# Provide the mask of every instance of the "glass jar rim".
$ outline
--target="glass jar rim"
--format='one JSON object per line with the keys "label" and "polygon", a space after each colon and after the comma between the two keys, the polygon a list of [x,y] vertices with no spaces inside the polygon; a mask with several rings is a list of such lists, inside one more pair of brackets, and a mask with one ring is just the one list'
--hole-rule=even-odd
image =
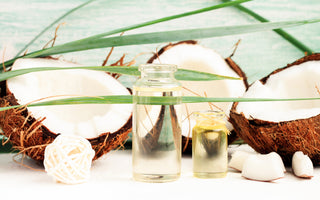
{"label": "glass jar rim", "polygon": [[204,111],[194,111],[192,114],[193,117],[197,119],[202,118],[215,118],[222,119],[226,116],[224,112],[222,111],[206,110],[202,110]]}
{"label": "glass jar rim", "polygon": [[153,72],[158,73],[164,73],[173,72],[177,71],[177,65],[171,64],[143,64],[139,66],[139,71]]}

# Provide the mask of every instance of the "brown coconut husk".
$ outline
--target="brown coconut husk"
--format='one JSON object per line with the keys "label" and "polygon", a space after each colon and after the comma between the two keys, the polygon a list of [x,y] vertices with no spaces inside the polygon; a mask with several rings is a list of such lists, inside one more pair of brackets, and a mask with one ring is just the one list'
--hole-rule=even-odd
{"label": "brown coconut husk", "polygon": [[[264,154],[272,152],[277,152],[283,159],[283,160],[287,165],[291,164],[293,154],[297,151],[301,151],[309,156],[313,162],[314,165],[320,165],[320,114],[311,118],[280,122],[279,123],[254,119],[246,119],[243,113],[237,113],[236,110],[238,103],[234,103],[230,112],[230,121],[234,127],[236,133],[241,138],[255,150],[260,153]],[[271,75],[279,72],[293,66],[309,61],[316,60],[320,60],[320,54],[314,54],[302,58],[290,64],[283,68],[276,70],[264,78],[260,80],[264,85],[266,83]]]}
{"label": "brown coconut husk", "polygon": [[[37,161],[43,162],[44,158],[44,152],[47,145],[53,142],[53,140],[60,134],[52,132],[41,123],[46,118],[36,119],[32,117],[27,108],[22,109],[11,109],[0,112],[0,125],[3,131],[3,135],[7,137],[15,149],[19,150],[23,154],[28,156]],[[88,139],[95,153],[93,160],[97,159],[103,155],[123,144],[126,140],[132,129],[132,114],[124,126],[112,133],[109,132],[100,134],[99,137]],[[7,90],[6,96],[0,97],[0,107],[18,105],[17,100],[11,92]],[[6,88],[1,88],[2,92]]]}
{"label": "brown coconut husk", "polygon": [[[194,45],[198,44],[198,42],[194,40],[189,40],[185,41],[181,41],[176,43],[170,43],[167,45],[163,47],[152,56],[147,62],[147,63],[151,63],[155,60],[159,58],[159,56],[165,52],[166,51],[175,46],[183,44],[189,44]],[[242,71],[240,67],[233,61],[231,57],[232,57],[234,53],[234,51],[232,55],[231,55],[227,58],[225,58],[225,60],[232,70],[236,72],[242,79],[247,89],[249,86],[246,74]],[[188,137],[182,136],[182,140],[183,152],[189,154],[192,152],[192,141],[191,137]],[[231,130],[231,132],[228,136],[228,144],[231,144],[239,138],[235,132]]]}
{"label": "brown coconut husk", "polygon": [[[43,154],[40,153],[44,152],[45,146],[53,141],[54,138],[47,136],[42,133],[41,127],[41,123],[44,119],[37,120],[28,115],[26,108],[20,109],[12,109],[0,112],[0,125],[3,131],[3,135],[5,135],[12,144],[14,148],[27,155],[37,160],[43,160]],[[0,99],[0,106],[2,107],[6,106],[17,105],[16,100],[12,94],[10,94]]]}

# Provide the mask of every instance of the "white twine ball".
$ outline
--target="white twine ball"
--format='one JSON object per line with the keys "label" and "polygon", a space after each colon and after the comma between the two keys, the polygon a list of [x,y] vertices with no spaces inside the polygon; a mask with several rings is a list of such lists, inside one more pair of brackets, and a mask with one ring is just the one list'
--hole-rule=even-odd
{"label": "white twine ball", "polygon": [[92,162],[95,152],[92,148],[90,142],[86,139],[82,137],[78,136],[70,135],[59,135],[52,143],[47,146],[45,150],[44,163],[45,171],[57,181],[67,184],[76,184],[86,182],[90,177],[90,171]]}

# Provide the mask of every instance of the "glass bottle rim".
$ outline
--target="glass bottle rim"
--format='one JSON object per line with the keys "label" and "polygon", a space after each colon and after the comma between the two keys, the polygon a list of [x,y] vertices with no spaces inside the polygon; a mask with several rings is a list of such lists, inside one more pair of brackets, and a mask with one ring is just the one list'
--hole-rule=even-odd
{"label": "glass bottle rim", "polygon": [[143,64],[139,66],[139,71],[158,73],[167,73],[176,72],[177,70],[177,65],[171,64]]}

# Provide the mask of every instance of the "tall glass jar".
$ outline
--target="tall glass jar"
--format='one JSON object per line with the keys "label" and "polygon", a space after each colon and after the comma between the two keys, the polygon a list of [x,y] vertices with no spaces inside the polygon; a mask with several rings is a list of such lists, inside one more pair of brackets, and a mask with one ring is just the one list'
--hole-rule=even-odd
{"label": "tall glass jar", "polygon": [[227,137],[229,132],[225,124],[224,120],[225,116],[224,112],[212,111],[204,111],[202,112],[194,112],[193,115],[196,121],[196,125],[193,127],[192,134],[192,149],[193,171],[194,176],[200,178],[221,178],[226,176],[228,167]]}
{"label": "tall glass jar", "polygon": [[[181,103],[182,89],[181,85],[174,77],[174,73],[177,69],[176,65],[153,64],[146,64],[139,67],[141,74],[141,78],[133,85],[133,102],[134,106],[133,117],[133,142],[132,150],[133,176],[134,180],[148,182],[162,182],[173,181],[179,178],[181,169]],[[152,104],[152,97],[170,97],[171,103],[164,105],[158,103]]]}

